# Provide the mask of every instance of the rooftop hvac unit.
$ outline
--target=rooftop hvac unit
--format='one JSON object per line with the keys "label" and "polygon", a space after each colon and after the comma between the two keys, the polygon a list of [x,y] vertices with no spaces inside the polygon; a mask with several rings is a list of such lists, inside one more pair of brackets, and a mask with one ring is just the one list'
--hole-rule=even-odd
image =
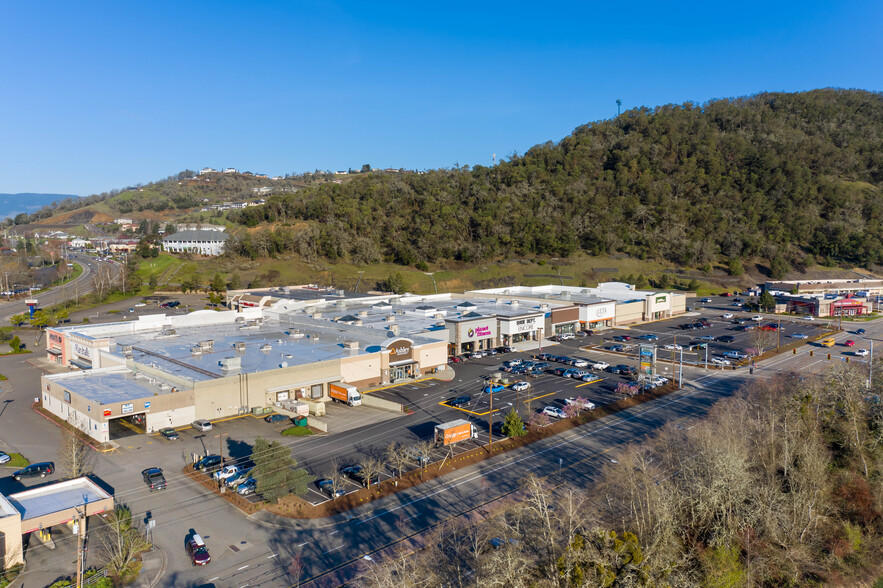
{"label": "rooftop hvac unit", "polygon": [[394,324],[389,327],[389,331],[396,336],[399,335],[399,326],[396,324]]}
{"label": "rooftop hvac unit", "polygon": [[358,320],[352,323],[355,326],[363,326],[363,322],[362,320]]}
{"label": "rooftop hvac unit", "polygon": [[133,346],[131,345],[123,345],[122,344],[121,349],[124,353],[131,353],[133,350]]}
{"label": "rooftop hvac unit", "polygon": [[357,341],[347,340],[349,341],[344,341],[343,345],[344,349],[351,350],[358,350],[359,348],[359,342]]}
{"label": "rooftop hvac unit", "polygon": [[201,349],[207,350],[209,349],[213,349],[214,340],[205,340],[199,342],[198,345]]}
{"label": "rooftop hvac unit", "polygon": [[247,345],[243,342],[234,342],[232,347],[238,351],[244,351]]}
{"label": "rooftop hvac unit", "polygon": [[311,316],[311,318],[317,319],[322,318],[322,313],[320,312],[314,312]]}
{"label": "rooftop hvac unit", "polygon": [[273,348],[272,347],[270,344],[266,343],[262,345],[261,345],[259,349],[261,351],[269,351]]}
{"label": "rooftop hvac unit", "polygon": [[203,353],[203,349],[200,347],[196,346],[190,348],[190,353],[193,355],[200,355]]}
{"label": "rooftop hvac unit", "polygon": [[358,316],[361,317],[367,317],[368,315],[368,314],[367,310],[362,310],[358,312]]}
{"label": "rooftop hvac unit", "polygon": [[224,370],[228,370],[239,369],[241,366],[241,357],[225,357],[219,361],[219,366]]}
{"label": "rooftop hvac unit", "polygon": [[175,336],[176,334],[176,329],[172,328],[163,328],[160,335],[162,337],[166,337]]}
{"label": "rooftop hvac unit", "polygon": [[446,321],[440,320],[442,321],[437,321],[435,324],[436,327],[444,327],[446,323],[444,322]]}
{"label": "rooftop hvac unit", "polygon": [[241,316],[239,316],[235,318],[234,322],[237,323],[241,323],[245,322],[245,318]]}
{"label": "rooftop hvac unit", "polygon": [[435,319],[443,319],[445,315],[442,313],[435,313],[433,317]]}
{"label": "rooftop hvac unit", "polygon": [[386,321],[391,323],[394,322],[395,322],[396,318],[395,316],[391,315],[386,318]]}

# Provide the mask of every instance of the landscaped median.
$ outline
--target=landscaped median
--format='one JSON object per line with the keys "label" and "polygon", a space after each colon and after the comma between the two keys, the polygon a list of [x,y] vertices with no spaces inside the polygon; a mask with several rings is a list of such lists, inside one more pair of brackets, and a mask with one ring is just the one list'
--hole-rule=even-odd
{"label": "landscaped median", "polygon": [[282,498],[275,504],[264,502],[252,503],[232,490],[221,494],[217,481],[205,474],[193,470],[192,465],[185,467],[182,472],[249,515],[261,509],[287,518],[313,519],[331,516],[413,487],[500,454],[561,433],[585,424],[662,397],[678,389],[673,383],[647,392],[624,398],[590,411],[581,412],[577,417],[562,419],[546,426],[528,425],[528,434],[518,438],[504,438],[493,442],[492,446],[483,445],[438,462],[406,472],[400,478],[388,479],[315,506],[297,495],[289,495]]}

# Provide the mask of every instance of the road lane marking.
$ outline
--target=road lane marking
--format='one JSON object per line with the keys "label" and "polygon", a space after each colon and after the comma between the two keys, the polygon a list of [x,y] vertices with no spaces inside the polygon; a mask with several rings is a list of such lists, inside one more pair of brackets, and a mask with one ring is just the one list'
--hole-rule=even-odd
{"label": "road lane marking", "polygon": [[245,564],[247,565],[242,566],[237,569],[237,571],[240,571],[245,569],[249,567],[249,564]]}
{"label": "road lane marking", "polygon": [[327,554],[342,548],[345,546],[342,544],[337,547],[333,549],[329,550],[323,553]]}

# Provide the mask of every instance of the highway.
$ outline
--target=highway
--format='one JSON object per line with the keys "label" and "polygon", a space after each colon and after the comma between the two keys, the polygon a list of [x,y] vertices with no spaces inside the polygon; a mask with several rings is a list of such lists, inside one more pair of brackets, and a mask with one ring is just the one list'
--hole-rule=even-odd
{"label": "highway", "polygon": [[[119,263],[101,262],[94,260],[91,256],[81,253],[71,253],[67,261],[79,264],[83,269],[82,274],[75,279],[63,285],[55,286],[43,291],[34,293],[33,298],[37,299],[40,307],[46,308],[88,293],[93,292],[93,274],[101,268],[111,268],[114,273],[118,273],[120,269]],[[4,323],[13,316],[28,311],[24,303],[24,297],[16,300],[0,302],[0,318]]]}

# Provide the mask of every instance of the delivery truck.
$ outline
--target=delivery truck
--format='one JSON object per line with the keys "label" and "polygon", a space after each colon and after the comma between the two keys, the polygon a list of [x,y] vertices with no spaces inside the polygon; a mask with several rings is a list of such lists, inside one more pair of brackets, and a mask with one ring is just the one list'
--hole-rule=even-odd
{"label": "delivery truck", "polygon": [[470,422],[463,419],[459,419],[449,422],[440,424],[435,427],[435,444],[442,446],[446,446],[472,438],[476,435],[474,425]]}
{"label": "delivery truck", "polygon": [[329,396],[336,402],[343,402],[350,406],[357,406],[361,405],[361,397],[356,387],[348,384],[338,383],[340,384],[329,384]]}

